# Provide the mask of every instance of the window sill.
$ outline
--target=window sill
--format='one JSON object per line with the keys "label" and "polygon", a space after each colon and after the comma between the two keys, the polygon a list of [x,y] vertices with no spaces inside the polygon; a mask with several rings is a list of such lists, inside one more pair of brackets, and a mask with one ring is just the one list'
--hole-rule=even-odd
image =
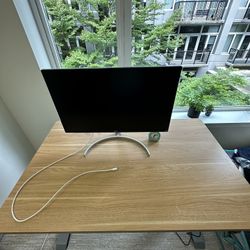
{"label": "window sill", "polygon": [[[244,123],[250,123],[250,111],[213,111],[211,115],[209,117],[205,116],[205,114],[204,112],[200,114],[199,119],[203,121],[206,124],[217,124]],[[172,115],[172,119],[192,119],[187,116],[187,112],[173,112]]]}

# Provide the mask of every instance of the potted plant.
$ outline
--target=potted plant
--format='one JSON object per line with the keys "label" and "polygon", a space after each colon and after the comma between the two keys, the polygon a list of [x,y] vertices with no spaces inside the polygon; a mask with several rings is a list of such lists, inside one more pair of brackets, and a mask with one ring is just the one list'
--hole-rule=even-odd
{"label": "potted plant", "polygon": [[189,107],[187,115],[189,116],[187,117],[193,118],[197,118],[199,117],[201,112],[203,111],[204,107],[205,106],[201,103],[193,102],[194,103],[189,103]]}
{"label": "potted plant", "polygon": [[[205,115],[210,116],[216,105],[233,105],[238,104],[240,105],[249,104],[249,95],[245,94],[239,90],[239,87],[244,87],[247,83],[245,78],[233,73],[237,70],[229,69],[218,70],[215,74],[205,74],[200,77],[190,77],[182,76],[182,80],[180,83],[177,93],[176,101],[176,105],[189,106],[188,116],[194,118],[199,117],[199,113],[205,110]],[[191,111],[194,110],[195,112]]]}
{"label": "potted plant", "polygon": [[198,118],[200,114],[204,109],[205,107],[205,103],[203,99],[203,87],[200,83],[200,82],[199,78],[187,77],[183,77],[178,89],[177,93],[176,100],[177,105],[185,106],[189,106],[189,109],[187,115],[192,118]]}
{"label": "potted plant", "polygon": [[211,104],[210,104],[206,106],[205,109],[205,114],[207,117],[211,115],[212,111],[214,110],[214,106]]}

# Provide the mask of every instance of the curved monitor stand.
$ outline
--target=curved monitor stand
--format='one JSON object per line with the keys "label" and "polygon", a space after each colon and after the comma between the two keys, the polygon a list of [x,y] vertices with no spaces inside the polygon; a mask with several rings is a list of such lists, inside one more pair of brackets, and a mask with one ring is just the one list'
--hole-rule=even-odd
{"label": "curved monitor stand", "polygon": [[88,154],[90,150],[98,144],[109,140],[119,139],[123,140],[127,140],[135,143],[143,148],[149,158],[150,156],[150,152],[146,146],[143,143],[136,139],[128,136],[124,136],[118,133],[117,134],[105,137],[106,138],[99,139],[95,141],[88,146],[84,152],[84,158]]}

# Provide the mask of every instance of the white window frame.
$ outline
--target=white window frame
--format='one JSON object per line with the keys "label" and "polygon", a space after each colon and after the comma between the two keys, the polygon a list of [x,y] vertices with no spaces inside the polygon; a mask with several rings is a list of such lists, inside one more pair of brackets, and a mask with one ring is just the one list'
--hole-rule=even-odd
{"label": "white window frame", "polygon": [[[199,33],[180,33],[180,27],[183,26],[189,26],[187,25],[180,25],[178,28],[178,34],[179,34],[183,35],[186,39],[185,44],[183,51],[187,51],[189,43],[190,37],[193,36],[197,36],[196,44],[194,48],[194,51],[197,51],[198,46],[202,35],[206,35],[207,36],[204,48],[206,48],[209,40],[211,36],[216,36],[216,38],[212,48],[211,50],[212,52],[217,41],[220,29],[220,27],[218,32],[202,32],[204,26],[209,26],[209,25],[201,25],[200,24],[201,28]],[[193,59],[185,59],[186,55],[186,52],[184,52],[183,59],[176,58],[176,55],[179,49],[175,48],[173,58],[174,61],[179,61],[183,60],[184,62],[187,61],[193,61],[194,59],[195,53],[192,58]]]}
{"label": "white window frame", "polygon": [[[229,53],[230,49],[231,49],[233,44],[236,37],[236,35],[242,35],[242,36],[238,45],[237,48],[233,48],[235,49],[239,49],[241,46],[244,40],[245,36],[250,36],[250,30],[248,33],[247,31],[249,27],[250,29],[250,24],[246,27],[245,31],[241,32],[229,32],[228,35],[233,35],[233,38],[227,51],[223,53]],[[250,49],[250,43],[248,47],[247,49]]]}
{"label": "white window frame", "polygon": [[40,34],[46,50],[49,60],[51,64],[51,68],[56,68],[60,67],[60,59],[58,51],[56,46],[54,42],[53,36],[50,29],[49,24],[45,16],[46,15],[40,0],[27,0],[31,9],[32,13],[35,18],[37,28]]}
{"label": "white window frame", "polygon": [[131,61],[132,39],[132,0],[116,0],[116,20],[117,38],[117,42],[118,62],[118,66],[123,67],[131,66]]}

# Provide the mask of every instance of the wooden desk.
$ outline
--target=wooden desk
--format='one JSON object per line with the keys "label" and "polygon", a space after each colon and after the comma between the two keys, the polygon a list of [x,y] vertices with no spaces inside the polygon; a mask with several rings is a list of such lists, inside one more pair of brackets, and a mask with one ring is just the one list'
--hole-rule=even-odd
{"label": "wooden desk", "polygon": [[44,166],[59,158],[71,153],[94,139],[101,138],[103,134],[65,134],[60,122],[56,123],[12,192],[0,210],[0,232],[6,233],[21,232],[66,232],[157,231],[232,230],[250,230],[250,187],[206,127],[198,120],[192,119],[190,120],[172,120],[170,128],[168,133],[163,133],[159,143],[149,143],[147,139],[148,133],[134,133],[129,134],[145,143],[151,152],[151,157],[147,158],[144,151],[135,144],[124,141],[112,141],[101,144],[94,148],[86,158],[80,153],[54,166],[31,181],[18,198],[16,206],[16,213],[18,217],[26,217],[35,211],[67,180],[83,171],[110,168],[115,166],[119,167],[119,171],[107,173],[90,174],[82,177],[66,188],[47,209],[36,217],[26,223],[17,223],[11,218],[10,207],[13,196],[19,186],[33,173]]}

